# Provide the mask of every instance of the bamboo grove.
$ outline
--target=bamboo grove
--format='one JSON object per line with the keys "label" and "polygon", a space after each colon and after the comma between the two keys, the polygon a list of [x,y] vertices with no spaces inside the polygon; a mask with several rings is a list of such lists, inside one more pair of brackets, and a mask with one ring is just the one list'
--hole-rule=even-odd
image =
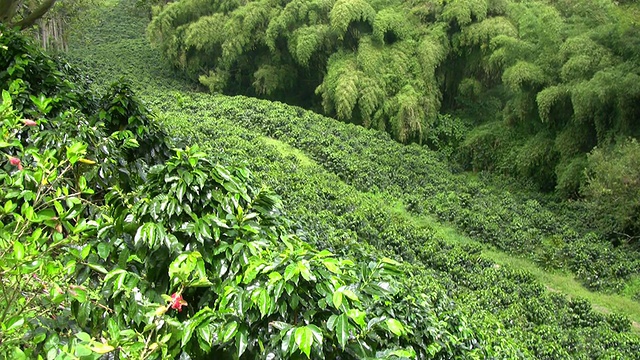
{"label": "bamboo grove", "polygon": [[424,142],[439,125],[439,114],[449,113],[463,119],[472,128],[461,145],[457,160],[468,170],[495,170],[531,180],[544,190],[556,190],[565,197],[577,197],[586,183],[587,153],[596,147],[619,143],[618,147],[626,146],[622,138],[639,136],[635,120],[640,116],[640,34],[637,7],[628,1],[590,0],[404,0],[269,0],[247,1],[223,0],[181,0],[157,7],[147,33],[173,65],[213,92],[249,95],[299,105],[350,122],[387,131],[400,142]]}

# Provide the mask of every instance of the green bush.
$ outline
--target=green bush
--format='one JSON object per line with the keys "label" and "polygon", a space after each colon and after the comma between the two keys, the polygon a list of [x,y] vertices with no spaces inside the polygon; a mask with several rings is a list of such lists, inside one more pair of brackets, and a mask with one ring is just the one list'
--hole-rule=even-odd
{"label": "green bush", "polygon": [[[184,0],[160,6],[148,26],[149,37],[173,66],[214,93],[255,96],[301,106],[345,121],[388,132],[395,139],[402,142],[427,143],[434,148],[442,148],[444,131],[453,131],[442,118],[444,113],[464,114],[474,125],[460,150],[462,158],[464,169],[496,171],[536,185],[543,191],[574,197],[578,195],[574,167],[595,146],[602,146],[615,136],[640,136],[634,120],[639,116],[640,77],[637,46],[639,39],[637,6],[623,6],[612,0],[557,1],[473,0],[410,2],[394,0],[283,1],[259,0],[236,3],[214,0]],[[446,145],[455,147],[462,137],[456,139]],[[573,141],[565,141],[568,134]]]}
{"label": "green bush", "polygon": [[[504,251],[529,257],[545,266],[549,266],[543,259],[553,257],[555,266],[572,270],[584,284],[592,289],[621,291],[624,282],[637,272],[638,257],[632,256],[638,250],[616,247],[606,241],[605,233],[590,235],[593,230],[590,219],[584,216],[585,204],[571,208],[563,206],[558,209],[546,206],[542,199],[528,201],[527,194],[514,193],[508,188],[493,188],[483,181],[469,181],[469,177],[452,175],[435,154],[416,145],[408,146],[393,143],[386,134],[339,123],[312,113],[278,104],[239,97],[231,98],[192,94],[192,102],[202,105],[192,110],[201,116],[228,120],[262,134],[276,138],[304,150],[316,162],[359,191],[390,194],[416,214],[436,215],[440,220],[453,223],[475,240],[493,245]],[[545,239],[553,236],[582,239],[577,242],[567,241],[559,248],[545,243]],[[612,260],[623,271],[609,271],[607,263]],[[594,254],[582,245],[587,243],[602,254]],[[539,258],[538,252],[548,253]],[[576,256],[576,252],[584,252],[582,256]]]}
{"label": "green bush", "polygon": [[610,147],[595,149],[587,156],[586,183],[581,189],[581,193],[589,200],[592,207],[593,223],[604,233],[625,234],[632,243],[637,243],[636,239],[640,231],[640,145],[636,139],[627,139],[619,141]]}

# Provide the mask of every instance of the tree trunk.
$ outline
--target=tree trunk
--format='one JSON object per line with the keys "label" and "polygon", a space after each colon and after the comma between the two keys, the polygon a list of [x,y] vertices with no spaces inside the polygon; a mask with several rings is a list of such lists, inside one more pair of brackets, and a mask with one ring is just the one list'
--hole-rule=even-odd
{"label": "tree trunk", "polygon": [[0,0],[0,22],[6,23],[10,23],[11,19],[15,16],[20,0]]}
{"label": "tree trunk", "polygon": [[[14,25],[17,26],[21,29],[27,28],[31,26],[40,18],[54,5],[57,0],[46,0],[30,14]],[[12,1],[10,0],[0,0],[1,1]]]}

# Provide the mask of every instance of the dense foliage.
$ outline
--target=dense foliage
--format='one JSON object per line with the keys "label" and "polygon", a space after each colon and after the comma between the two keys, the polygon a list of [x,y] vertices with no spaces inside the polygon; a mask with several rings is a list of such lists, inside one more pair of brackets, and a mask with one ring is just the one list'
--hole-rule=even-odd
{"label": "dense foliage", "polygon": [[[197,146],[168,150],[174,144],[126,84],[115,83],[102,95],[93,92],[78,74],[50,59],[14,32],[2,29],[1,44],[9,55],[2,59],[2,138],[1,146],[8,161],[1,170],[0,202],[2,206],[0,239],[2,278],[0,293],[0,354],[3,358],[96,359],[108,353],[120,358],[263,358],[265,354],[279,358],[460,358],[513,357],[526,355],[509,337],[491,337],[488,329],[502,331],[499,323],[473,324],[459,311],[436,282],[425,275],[415,282],[411,268],[364,247],[342,257],[326,249],[321,251],[303,240],[308,235],[283,215],[279,199],[267,188],[254,188],[251,174],[246,168],[215,165]],[[612,317],[618,325],[613,331],[628,331],[628,321]],[[348,239],[327,239],[335,243]]]}
{"label": "dense foliage", "polygon": [[57,0],[49,0],[28,2],[26,3],[21,0],[3,0],[0,4],[0,22],[10,27],[16,27],[22,29],[32,26],[54,6]]}
{"label": "dense foliage", "polygon": [[[638,183],[640,176],[640,146],[635,138],[618,143],[611,147],[603,149],[597,147],[587,157],[589,171],[586,175],[589,181],[581,190],[584,196],[590,200],[590,205],[594,207],[593,212],[601,215],[592,220],[601,228],[612,232],[623,231],[627,234],[640,234],[640,191]],[[636,243],[638,239],[632,237],[626,240]]]}
{"label": "dense foliage", "polygon": [[[591,179],[585,176],[586,154],[597,145],[602,148],[629,136],[638,137],[635,121],[640,115],[640,78],[638,17],[636,7],[612,1],[515,1],[471,0],[418,2],[390,0],[288,1],[266,0],[242,2],[211,0],[180,0],[159,8],[147,31],[171,63],[213,91],[277,99],[321,111],[340,119],[388,131],[398,141],[418,141],[439,148],[431,139],[453,126],[449,120],[442,129],[441,111],[455,112],[473,127],[463,142],[461,135],[452,146],[460,145],[455,157],[466,169],[499,171],[532,182],[544,190],[555,190],[563,197],[578,197]],[[616,223],[615,232],[633,235],[639,226]]]}
{"label": "dense foliage", "polygon": [[[441,220],[454,223],[473,238],[512,253],[530,257],[541,265],[552,268],[569,268],[591,289],[623,291],[627,280],[638,273],[638,252],[630,247],[617,248],[601,237],[588,231],[592,219],[580,217],[584,210],[578,207],[561,212],[555,212],[535,200],[514,195],[502,188],[492,189],[481,181],[471,181],[466,177],[452,176],[435,155],[417,146],[409,147],[391,142],[385,135],[346,125],[337,125],[334,121],[309,112],[272,103],[243,98],[208,97],[195,94],[191,101],[183,100],[189,104],[208,104],[206,108],[187,105],[191,112],[219,119],[227,119],[264,135],[279,139],[305,151],[313,160],[359,191],[389,194],[411,213],[422,215],[435,215]],[[376,246],[389,246],[383,242]]]}
{"label": "dense foliage", "polygon": [[[637,336],[628,332],[629,321],[617,315],[605,315],[591,308],[586,301],[550,292],[528,273],[497,265],[482,255],[483,249],[476,243],[469,244],[449,243],[419,215],[426,215],[434,208],[450,209],[462,223],[466,216],[472,216],[473,224],[484,224],[485,231],[468,232],[476,239],[511,245],[504,248],[518,253],[519,243],[527,238],[522,226],[537,235],[537,224],[555,223],[563,232],[544,241],[550,254],[555,254],[554,245],[583,255],[575,257],[575,263],[588,269],[580,275],[587,282],[588,273],[606,271],[605,280],[599,280],[591,286],[620,289],[623,283],[615,272],[609,272],[609,264],[618,261],[633,270],[633,253],[617,251],[612,259],[609,244],[594,236],[583,236],[586,221],[579,216],[561,217],[542,203],[530,202],[525,206],[522,195],[488,187],[482,179],[467,184],[468,177],[452,176],[434,153],[415,147],[402,147],[382,134],[343,124],[291,107],[243,98],[213,97],[180,91],[186,87],[163,69],[158,56],[139,38],[146,19],[135,16],[130,0],[102,10],[104,20],[87,32],[88,44],[82,43],[73,50],[73,57],[106,82],[124,73],[132,76],[145,99],[158,109],[162,121],[169,129],[200,145],[209,156],[225,164],[246,163],[254,173],[282,196],[285,210],[305,228],[304,240],[344,257],[362,258],[370,254],[404,260],[414,275],[410,280],[413,293],[425,293],[439,314],[437,322],[453,333],[460,324],[456,319],[458,310],[468,314],[468,325],[483,329],[493,351],[504,351],[502,358],[518,358],[518,354],[509,350],[514,339],[520,356],[548,359],[569,358],[634,358],[639,350]],[[432,192],[462,193],[460,201],[445,202],[445,198],[428,195]],[[368,176],[387,191],[370,192]],[[434,183],[423,193],[419,192],[420,185]],[[457,311],[444,291],[457,300]],[[389,169],[402,169],[396,178]],[[320,153],[321,146],[329,146],[331,151]],[[265,137],[266,131],[283,142]],[[401,185],[413,190],[405,195]],[[571,241],[563,242],[565,230]],[[504,229],[497,235],[490,235],[497,229]],[[520,214],[507,222],[510,214]],[[595,260],[602,266],[592,266]]]}
{"label": "dense foliage", "polygon": [[[267,118],[289,126],[280,128],[280,139],[287,140],[287,134],[310,134],[303,142],[323,144],[335,151],[342,145],[343,150],[353,147],[366,148],[357,142],[374,142],[380,134],[366,132],[356,127],[340,126],[331,120],[314,116],[316,126],[297,127],[299,117],[310,113],[276,104],[241,98],[195,96],[183,99],[179,106],[170,101],[158,101],[168,125],[204,146],[210,154],[224,161],[245,161],[282,195],[287,208],[300,219],[321,247],[348,254],[359,253],[365,244],[373,245],[376,252],[389,254],[423,269],[414,280],[421,283],[426,277],[435,279],[458,299],[458,303],[473,314],[472,320],[475,325],[491,328],[496,316],[505,326],[506,330],[488,330],[499,337],[509,336],[518,339],[522,351],[536,358],[564,358],[584,356],[616,356],[633,359],[635,336],[615,335],[617,331],[628,328],[626,321],[618,317],[607,317],[594,311],[585,301],[578,299],[569,300],[560,295],[549,292],[528,273],[500,266],[481,256],[482,247],[477,244],[462,245],[443,241],[429,226],[418,222],[397,206],[401,196],[382,193],[373,195],[346,183],[337,175],[308,158],[266,138],[258,131],[240,127],[254,121],[258,130]],[[561,251],[583,252],[591,248],[596,250],[574,260],[589,271],[607,271],[610,259],[600,256],[610,250],[606,248],[599,250],[593,238],[588,237],[566,245]],[[336,142],[335,148],[331,145],[333,136],[328,125],[352,140],[348,142]],[[383,136],[386,147],[381,145],[380,151],[390,153],[389,158],[393,157],[392,149],[404,148]],[[606,287],[610,284],[623,284],[613,273],[603,274],[608,280],[593,282]],[[343,158],[366,166],[365,156],[342,153]],[[619,259],[633,270],[633,266],[623,253],[618,253]],[[614,350],[608,337],[616,338],[622,345]],[[464,191],[464,185],[456,182],[448,184]],[[605,265],[601,268],[591,267],[593,260]],[[518,239],[510,239],[514,250],[518,248]],[[471,213],[472,209],[456,208],[462,213]],[[190,120],[195,117],[201,120],[194,126]],[[429,201],[438,204],[440,200],[432,197]],[[355,235],[360,242],[348,240]],[[322,129],[321,136],[313,128]],[[501,204],[488,210],[495,211]],[[363,179],[370,174],[363,172]],[[536,214],[533,208],[528,214]],[[505,202],[514,200],[505,197]],[[496,223],[500,220],[491,218]]]}

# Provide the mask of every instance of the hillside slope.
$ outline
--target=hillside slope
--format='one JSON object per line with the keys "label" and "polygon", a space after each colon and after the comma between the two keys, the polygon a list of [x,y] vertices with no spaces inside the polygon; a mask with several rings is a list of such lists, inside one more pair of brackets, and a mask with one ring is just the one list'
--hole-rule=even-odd
{"label": "hillside slope", "polygon": [[[298,218],[314,237],[308,241],[345,253],[352,251],[358,243],[367,243],[383,252],[415,265],[423,275],[435,279],[455,297],[462,310],[487,327],[493,322],[504,324],[508,334],[522,344],[522,352],[537,358],[592,357],[630,358],[640,350],[640,339],[629,333],[630,323],[619,316],[599,314],[584,300],[550,292],[529,273],[508,266],[497,266],[487,254],[505,259],[505,253],[487,253],[482,243],[556,267],[571,268],[583,282],[596,289],[632,291],[639,258],[615,249],[583,230],[578,231],[562,226],[555,214],[533,200],[524,203],[520,197],[489,187],[484,182],[452,175],[434,154],[415,146],[402,146],[391,141],[387,135],[339,123],[296,108],[251,99],[204,95],[191,91],[164,67],[156,52],[151,50],[144,39],[145,17],[132,15],[136,10],[124,2],[111,1],[95,11],[96,25],[87,29],[85,39],[75,39],[69,56],[94,74],[99,87],[121,76],[130,77],[145,100],[156,107],[161,120],[171,130],[202,146],[221,162],[244,162],[283,197],[287,210]],[[616,297],[617,307],[607,300],[597,305],[624,311],[638,321],[640,312],[635,302]],[[443,237],[444,226],[432,218],[450,222],[473,238],[467,242],[457,232]]]}

